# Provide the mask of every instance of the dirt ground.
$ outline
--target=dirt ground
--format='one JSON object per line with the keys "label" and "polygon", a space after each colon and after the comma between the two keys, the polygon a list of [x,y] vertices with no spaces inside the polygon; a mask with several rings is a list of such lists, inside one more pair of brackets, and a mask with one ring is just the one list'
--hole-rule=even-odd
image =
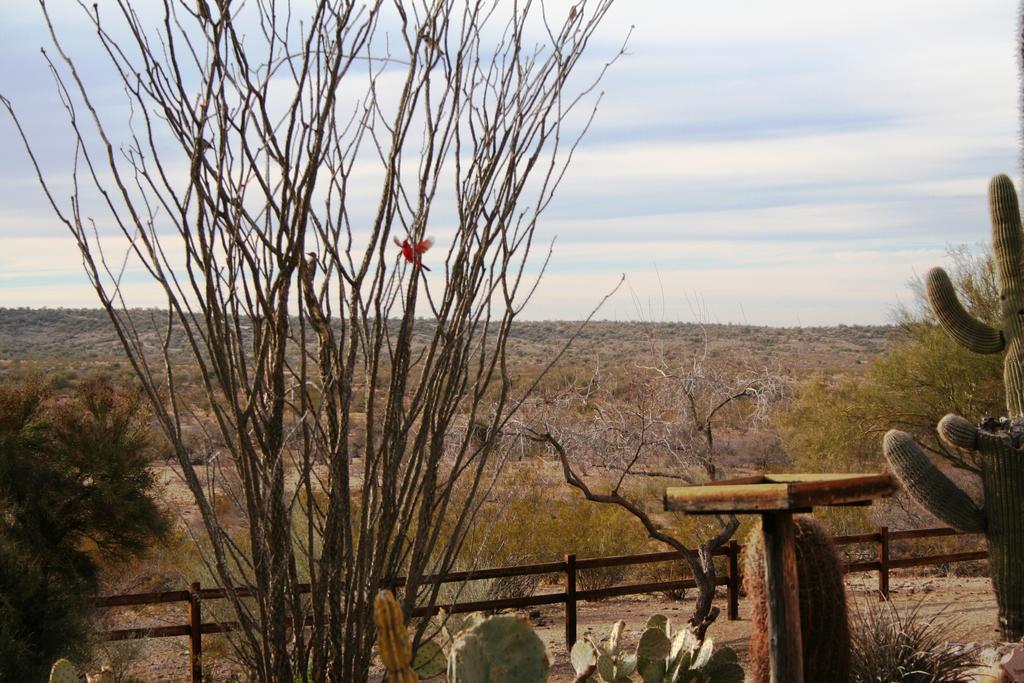
{"label": "dirt ground", "polygon": [[[922,604],[922,612],[928,616],[940,612],[940,618],[956,621],[959,643],[977,643],[986,646],[997,646],[996,607],[988,578],[930,577],[902,577],[895,573],[891,579],[892,600],[898,608],[907,608]],[[621,618],[628,624],[623,638],[627,647],[633,647],[648,617],[657,613],[666,614],[674,625],[684,623],[692,608],[692,600],[670,601],[659,595],[621,598],[578,604],[578,635],[599,641],[607,636],[612,623]],[[150,682],[175,682],[187,680],[187,643],[185,638],[166,638],[146,641],[133,645],[131,652],[123,651],[125,657],[134,660],[127,668],[129,673],[140,680]],[[571,682],[573,677],[564,643],[564,612],[560,605],[536,608],[530,619],[535,629],[545,642],[554,664],[550,681],[560,683]],[[724,613],[709,632],[717,646],[727,645],[737,651],[742,665],[746,664],[750,631],[749,602],[740,600],[740,620],[732,622],[725,619],[723,594],[720,603]],[[224,642],[208,637],[203,639],[206,655],[206,681],[243,680],[240,669],[224,657],[229,653]],[[874,599],[875,575],[853,575],[847,581],[850,609],[856,609],[859,602]],[[530,611],[523,611],[522,616],[530,618]]]}
{"label": "dirt ground", "polygon": [[[923,602],[922,612],[928,616],[941,611],[943,618],[956,619],[961,623],[957,630],[964,643],[988,643],[997,640],[995,599],[987,578],[898,578],[893,576],[890,587],[893,601],[897,608],[910,607]],[[626,620],[625,644],[628,649],[634,646],[648,617],[657,613],[666,614],[674,625],[685,623],[692,607],[692,602],[669,602],[658,596],[633,596],[625,598],[581,605],[578,614],[578,636],[599,640],[607,637],[611,624],[618,619]],[[564,624],[561,607],[541,608],[543,625],[537,628],[554,659],[552,680],[560,683],[573,681],[572,671],[564,645]],[[742,665],[746,668],[751,624],[748,601],[740,600],[740,620],[729,622],[724,615],[724,594],[721,603],[723,614],[708,632],[717,646],[729,646],[737,652]],[[856,609],[858,601],[875,599],[875,577],[857,575],[847,581],[850,609]]]}

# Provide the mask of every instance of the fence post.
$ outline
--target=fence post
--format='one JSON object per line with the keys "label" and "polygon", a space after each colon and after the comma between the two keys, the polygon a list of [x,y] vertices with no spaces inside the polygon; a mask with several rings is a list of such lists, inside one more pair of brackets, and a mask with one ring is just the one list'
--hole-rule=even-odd
{"label": "fence post", "polygon": [[577,638],[576,586],[576,554],[566,554],[565,559],[565,640],[567,650],[571,650],[575,643]]}
{"label": "fence post", "polygon": [[202,620],[199,582],[190,583],[189,592],[188,614],[190,631],[189,638],[190,683],[202,683]]}
{"label": "fence post", "polygon": [[739,544],[734,539],[729,542],[727,549],[727,575],[728,579],[727,588],[727,619],[731,621],[739,620],[739,609],[740,575],[738,561]]}
{"label": "fence post", "polygon": [[878,555],[879,559],[878,590],[881,600],[889,598],[889,531],[887,526],[878,527],[879,547]]}

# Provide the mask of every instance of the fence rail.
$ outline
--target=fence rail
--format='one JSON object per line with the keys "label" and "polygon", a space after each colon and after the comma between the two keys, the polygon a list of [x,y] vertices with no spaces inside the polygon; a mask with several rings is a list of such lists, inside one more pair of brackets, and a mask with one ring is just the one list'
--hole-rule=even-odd
{"label": "fence rail", "polygon": [[[416,608],[410,616],[419,617],[435,615],[443,609],[450,613],[457,613],[563,604],[565,615],[565,643],[570,649],[577,637],[577,603],[614,597],[693,588],[697,586],[695,579],[641,583],[586,590],[577,590],[578,573],[585,570],[683,560],[679,552],[665,552],[580,559],[571,553],[560,562],[492,568],[423,577],[423,583],[450,583],[476,580],[545,574],[563,574],[563,591],[522,597],[469,602]],[[95,608],[104,609],[187,602],[188,623],[178,625],[110,630],[104,635],[111,641],[144,638],[189,637],[190,682],[197,683],[202,680],[202,635],[236,631],[239,623],[231,621],[202,622],[202,602],[228,597],[224,588],[203,589],[199,582],[192,582],[187,590],[116,595],[97,598],[94,603]],[[876,560],[847,563],[845,573],[878,572],[878,592],[885,597],[889,596],[889,570],[988,559],[987,551],[973,551],[891,559],[890,548],[892,541],[957,536],[979,535],[946,528],[889,531],[887,527],[879,527],[876,532],[834,537],[836,545],[876,544]],[[741,582],[738,559],[741,547],[735,540],[713,554],[725,558],[725,575],[716,578],[716,585],[726,587],[727,617],[730,621],[738,619]],[[256,593],[252,587],[237,587],[234,592],[241,597],[251,597]],[[309,593],[309,583],[299,587],[300,593]],[[394,586],[404,586],[405,577],[396,579]]]}

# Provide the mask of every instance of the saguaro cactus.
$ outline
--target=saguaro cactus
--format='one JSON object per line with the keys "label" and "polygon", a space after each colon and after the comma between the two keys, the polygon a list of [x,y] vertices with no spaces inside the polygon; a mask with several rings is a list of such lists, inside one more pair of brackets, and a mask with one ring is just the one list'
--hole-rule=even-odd
{"label": "saguaro cactus", "polygon": [[985,531],[989,549],[990,570],[999,608],[999,624],[1003,639],[1011,642],[1024,636],[1024,274],[1024,238],[1016,193],[1007,175],[997,175],[988,186],[994,248],[1000,284],[1001,317],[999,330],[972,317],[958,301],[949,277],[941,268],[933,268],[927,275],[927,298],[944,331],[959,344],[978,353],[1005,352],[1004,373],[1008,419],[985,419],[978,428],[959,415],[945,415],[936,429],[941,439],[953,447],[978,452],[985,500],[982,508],[931,462],[908,434],[891,429],[882,440],[885,455],[896,475],[919,503],[948,524],[965,531]]}

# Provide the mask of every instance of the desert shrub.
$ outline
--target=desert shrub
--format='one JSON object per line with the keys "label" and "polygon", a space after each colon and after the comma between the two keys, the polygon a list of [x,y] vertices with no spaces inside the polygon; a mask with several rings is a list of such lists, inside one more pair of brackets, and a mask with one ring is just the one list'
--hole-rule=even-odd
{"label": "desert shrub", "polygon": [[[643,528],[628,512],[617,507],[588,502],[568,486],[530,482],[530,475],[523,475],[526,484],[521,495],[492,505],[466,539],[461,555],[463,567],[494,567],[558,561],[573,552],[580,558],[630,554],[645,551],[648,539]],[[515,597],[532,594],[543,580],[542,575],[496,579],[488,583],[488,598]],[[624,580],[630,567],[614,567],[580,571],[577,579],[579,590],[603,588]]]}
{"label": "desert shrub", "polygon": [[876,531],[877,526],[873,521],[871,507],[852,506],[850,507],[824,507],[815,509],[814,515],[825,527],[832,536],[838,536],[868,533]]}
{"label": "desert shrub", "polygon": [[[876,532],[878,526],[873,523],[870,507],[824,507],[815,509],[814,515],[823,525],[832,537],[870,533]],[[858,544],[837,545],[837,550],[843,562],[850,563],[873,560],[877,558],[878,548],[877,543],[860,543]]]}
{"label": "desert shrub", "polygon": [[517,583],[503,579],[484,579],[442,584],[439,589],[437,603],[441,605],[448,605],[460,603],[476,602],[532,594],[538,582],[524,584],[529,593],[523,592],[522,584]]}
{"label": "desert shrub", "polygon": [[[679,514],[671,527],[672,534],[688,545],[695,547],[701,542],[715,535],[721,528],[716,518],[709,515],[689,515]],[[758,527],[757,517],[747,515],[738,518],[740,525],[731,537],[741,542],[748,536],[751,530]]]}
{"label": "desert shrub", "polygon": [[[678,514],[672,524],[667,526],[669,533],[689,546],[695,548],[702,542],[714,536],[720,529],[718,521],[712,516]],[[633,579],[643,582],[659,582],[693,578],[693,574],[688,564],[683,560],[669,562],[661,562],[639,565],[631,568]],[[740,526],[731,538],[738,540],[744,539],[757,524],[756,518],[745,516],[740,518]],[[714,561],[716,576],[723,577],[727,575],[727,560],[725,556],[717,556]],[[661,592],[665,597],[672,600],[683,600],[687,594],[687,589],[674,589]],[[653,489],[651,495],[655,492],[664,493],[665,484]],[[652,512],[657,508],[653,507],[648,512]],[[678,482],[673,482],[666,485],[673,485]]]}
{"label": "desert shrub", "polygon": [[[890,552],[892,557],[919,557],[933,555],[943,555],[987,549],[984,539],[980,534],[970,536],[952,536],[917,539],[898,540],[891,543]],[[908,570],[920,574],[943,576],[988,576],[988,560],[978,560],[968,562],[946,563],[924,566]]]}
{"label": "desert shrub", "polygon": [[920,603],[902,612],[891,602],[879,602],[867,597],[851,615],[851,682],[856,683],[958,683],[973,680],[969,672],[979,665],[977,647],[953,646],[957,624],[956,620],[945,620],[941,611],[930,616],[923,613],[924,603]]}
{"label": "desert shrub", "polygon": [[[110,676],[109,683],[144,683],[130,673],[132,667],[144,658],[144,649],[140,640],[125,640],[99,643],[94,651],[92,660],[84,668],[89,671],[99,671],[104,667],[109,668]],[[204,640],[204,655],[207,648],[207,639],[213,640],[211,636],[206,636]]]}
{"label": "desert shrub", "polygon": [[[552,529],[561,533],[568,541],[569,551],[582,558],[633,554],[648,551],[648,541],[646,532],[637,520],[627,511],[617,507],[585,501],[582,497],[574,494],[571,500],[563,501]],[[622,582],[634,568],[626,566],[581,570],[577,577],[578,589],[585,590],[605,588]]]}
{"label": "desert shrub", "polygon": [[[985,415],[1000,415],[1005,411],[1002,358],[998,354],[978,355],[958,345],[938,327],[927,303],[922,281],[913,281],[916,294],[913,307],[900,310],[900,332],[887,352],[872,359],[863,376],[811,377],[802,383],[790,408],[776,419],[783,441],[797,468],[803,471],[855,471],[880,467],[882,460],[880,440],[886,430],[896,428],[909,432],[928,449],[956,460],[956,454],[946,450],[936,435],[935,424],[950,411],[974,421]],[[992,304],[1000,301],[991,251],[978,255],[962,248],[951,251],[953,265],[949,273],[960,300],[974,317],[987,322],[999,314]]]}
{"label": "desert shrub", "polygon": [[[692,547],[696,547],[702,542],[714,536],[721,528],[715,516],[699,515],[684,515],[680,514],[671,527],[673,535]],[[742,543],[759,524],[758,519],[752,516],[740,516],[739,521],[739,526],[731,538]],[[726,558],[720,556],[715,559],[716,572],[720,576],[724,576],[726,569]]]}
{"label": "desert shrub", "polygon": [[97,590],[101,564],[139,553],[168,527],[166,519],[151,497],[155,484],[148,470],[147,434],[136,399],[101,382],[82,382],[71,397],[53,397],[36,382],[0,386],[0,680],[20,681],[43,680],[52,661],[62,656],[86,658],[91,617],[89,599]]}

